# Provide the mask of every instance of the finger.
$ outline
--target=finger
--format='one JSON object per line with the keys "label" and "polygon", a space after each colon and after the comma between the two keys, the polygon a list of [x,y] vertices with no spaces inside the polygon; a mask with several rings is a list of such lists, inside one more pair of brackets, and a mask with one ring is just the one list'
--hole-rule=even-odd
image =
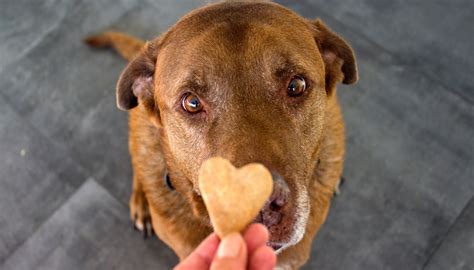
{"label": "finger", "polygon": [[212,263],[210,270],[246,270],[247,268],[242,263],[240,260],[228,258],[222,258],[224,259],[219,259]]}
{"label": "finger", "polygon": [[189,256],[173,269],[178,270],[185,270],[189,269],[202,270],[208,270],[217,251],[220,241],[216,234],[214,232],[204,240]]}
{"label": "finger", "polygon": [[250,255],[249,261],[249,265],[248,269],[251,270],[273,270],[276,265],[277,260],[276,255],[272,248],[271,248],[267,246],[261,246],[255,250],[253,254]]}
{"label": "finger", "polygon": [[250,225],[248,229],[244,232],[244,238],[247,244],[248,254],[253,254],[254,251],[259,247],[264,245],[268,242],[269,238],[269,234],[268,230],[264,225],[257,223]]}
{"label": "finger", "polygon": [[211,265],[211,270],[218,270],[222,269],[231,270],[245,270],[247,265],[247,248],[244,240],[242,236],[238,233],[232,233],[223,239],[220,244],[215,258]]}

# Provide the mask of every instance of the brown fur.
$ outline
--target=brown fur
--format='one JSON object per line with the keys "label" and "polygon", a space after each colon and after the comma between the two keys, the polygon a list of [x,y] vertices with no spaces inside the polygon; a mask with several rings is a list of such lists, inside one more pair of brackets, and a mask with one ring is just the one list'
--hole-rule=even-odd
{"label": "brown fur", "polygon": [[[312,241],[326,217],[332,196],[337,187],[342,171],[344,156],[344,126],[336,94],[336,83],[341,82],[349,84],[357,81],[357,71],[352,50],[346,42],[327,28],[321,21],[309,21],[278,5],[271,3],[237,3],[214,4],[191,12],[167,32],[152,42],[146,43],[118,33],[108,33],[87,38],[88,44],[98,47],[113,46],[127,59],[136,54],[122,74],[117,85],[117,98],[119,107],[130,111],[130,150],[134,172],[133,191],[130,203],[132,216],[143,222],[150,214],[155,233],[183,259],[212,231],[207,213],[200,197],[197,182],[197,172],[204,159],[218,155],[230,159],[237,167],[251,162],[260,162],[281,174],[288,183],[293,195],[298,193],[302,185],[308,190],[310,211],[303,239],[278,255],[278,262],[280,267],[296,269],[303,265],[309,257]],[[184,92],[192,91],[202,98],[206,111],[198,115],[188,115],[179,109],[179,98]],[[285,86],[291,75],[304,73],[310,82],[310,88],[302,97],[292,98],[285,95]],[[177,191],[170,191],[161,179],[167,169]],[[291,225],[295,223],[291,218],[284,222]]]}

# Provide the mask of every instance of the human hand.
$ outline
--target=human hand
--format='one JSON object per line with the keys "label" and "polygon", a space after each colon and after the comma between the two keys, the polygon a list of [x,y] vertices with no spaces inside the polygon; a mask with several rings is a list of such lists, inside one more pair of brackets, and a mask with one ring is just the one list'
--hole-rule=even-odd
{"label": "human hand", "polygon": [[188,257],[175,267],[175,270],[216,270],[220,269],[237,270],[270,270],[274,268],[276,264],[276,256],[272,248],[265,245],[269,238],[269,233],[265,226],[261,224],[252,224],[242,235],[238,233],[233,233],[226,236],[221,242],[215,233],[212,234],[205,239]]}

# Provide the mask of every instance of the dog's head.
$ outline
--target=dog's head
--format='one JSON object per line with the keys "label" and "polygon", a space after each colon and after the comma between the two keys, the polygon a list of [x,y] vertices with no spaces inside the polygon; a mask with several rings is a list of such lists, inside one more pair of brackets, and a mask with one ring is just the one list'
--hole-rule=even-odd
{"label": "dog's head", "polygon": [[357,72],[353,52],[346,42],[331,31],[320,20],[312,21],[304,19],[285,8],[273,3],[222,3],[196,10],[187,15],[166,33],[154,41],[148,43],[134,61],[127,66],[118,83],[117,90],[118,106],[123,109],[131,109],[139,104],[148,111],[151,119],[161,131],[161,139],[173,185],[188,199],[196,215],[208,222],[208,217],[199,192],[197,178],[199,169],[203,161],[210,157],[220,156],[228,159],[237,167],[253,162],[260,162],[272,171],[274,178],[274,192],[257,219],[268,227],[271,233],[271,244],[275,249],[298,243],[303,236],[310,207],[308,193],[314,174],[324,128],[326,103],[338,82],[349,84],[357,81]]}

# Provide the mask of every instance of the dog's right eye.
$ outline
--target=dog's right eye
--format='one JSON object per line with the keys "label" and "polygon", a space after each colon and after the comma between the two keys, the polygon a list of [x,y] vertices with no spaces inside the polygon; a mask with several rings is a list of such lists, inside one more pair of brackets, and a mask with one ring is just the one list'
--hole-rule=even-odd
{"label": "dog's right eye", "polygon": [[203,110],[203,106],[199,98],[195,95],[191,93],[187,93],[182,97],[182,101],[181,104],[183,109],[187,112],[194,114],[202,111]]}
{"label": "dog's right eye", "polygon": [[287,91],[289,96],[294,97],[296,97],[302,95],[306,90],[306,82],[304,78],[298,75],[296,76],[294,76],[290,81],[288,85]]}

